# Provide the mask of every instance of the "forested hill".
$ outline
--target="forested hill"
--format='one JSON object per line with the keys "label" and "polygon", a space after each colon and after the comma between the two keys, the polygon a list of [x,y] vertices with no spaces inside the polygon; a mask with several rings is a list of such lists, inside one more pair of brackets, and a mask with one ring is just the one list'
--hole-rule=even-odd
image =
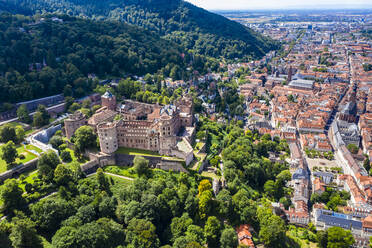
{"label": "forested hill", "polygon": [[89,17],[97,19],[108,18],[118,20],[137,25],[156,32],[182,45],[186,48],[195,50],[198,53],[214,57],[218,57],[222,56],[230,59],[252,56],[257,58],[262,56],[270,50],[275,48],[279,45],[272,40],[263,36],[244,26],[219,15],[212,13],[181,0],[0,0],[1,1],[17,6],[17,8],[7,8],[8,11],[26,13],[56,12]]}
{"label": "forested hill", "polygon": [[[102,78],[108,76],[121,76],[129,74],[141,75],[158,72],[165,76],[169,76],[169,70],[176,66],[178,68],[185,68],[187,56],[181,56],[183,49],[176,44],[150,32],[138,27],[118,22],[107,22],[95,21],[67,16],[59,16],[55,19],[46,16],[42,19],[38,17],[29,17],[2,13],[0,17],[0,102],[16,102],[60,93],[67,89],[73,91],[75,97],[83,96],[94,87],[92,80],[87,80],[87,76],[92,73]],[[168,67],[168,72],[163,70]]]}

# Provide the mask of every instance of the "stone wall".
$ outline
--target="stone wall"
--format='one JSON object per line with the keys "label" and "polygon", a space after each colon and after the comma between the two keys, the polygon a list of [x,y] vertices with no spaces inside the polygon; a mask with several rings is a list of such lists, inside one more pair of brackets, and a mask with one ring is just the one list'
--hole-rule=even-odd
{"label": "stone wall", "polygon": [[[131,166],[133,165],[133,161],[135,157],[134,155],[120,154],[115,154],[115,164],[121,166]],[[162,157],[146,156],[142,156],[145,158],[148,160],[149,160],[149,166],[152,168],[156,168],[157,164],[158,164],[162,161]]]}
{"label": "stone wall", "polygon": [[88,175],[96,172],[96,171],[100,166],[99,167],[99,162],[97,160],[93,160],[88,162],[83,165],[81,165],[81,168],[82,172]]}
{"label": "stone wall", "polygon": [[24,164],[19,165],[16,167],[12,168],[12,169],[0,174],[0,183],[1,183],[7,179],[19,176],[20,174],[30,170],[36,169],[37,167],[38,158],[36,158]]}
{"label": "stone wall", "polygon": [[[187,170],[183,167],[183,162],[179,161],[171,160],[161,157],[149,156],[142,156],[149,161],[149,166],[152,168],[156,168],[165,170],[169,171],[169,170],[181,172],[180,171],[187,173]],[[119,154],[115,154],[115,164],[119,166],[131,166],[133,165],[133,161],[135,157],[134,155]]]}
{"label": "stone wall", "polygon": [[156,168],[168,171],[182,172],[187,173],[189,172],[183,167],[182,162],[169,160],[163,159],[162,160],[156,167]]}
{"label": "stone wall", "polygon": [[200,165],[198,173],[201,174],[206,167],[208,166],[208,162],[206,158],[202,161],[201,167]]}

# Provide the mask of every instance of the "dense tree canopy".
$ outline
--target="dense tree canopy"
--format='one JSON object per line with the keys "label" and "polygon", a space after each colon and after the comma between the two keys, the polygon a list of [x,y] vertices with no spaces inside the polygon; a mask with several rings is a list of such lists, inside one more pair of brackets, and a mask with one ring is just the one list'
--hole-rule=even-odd
{"label": "dense tree canopy", "polygon": [[[181,56],[182,49],[172,42],[164,40],[150,32],[124,23],[93,21],[65,16],[61,17],[64,21],[63,23],[46,18],[45,21],[39,21],[40,17],[28,17],[11,15],[2,13],[0,17],[0,102],[16,102],[60,93],[69,88],[72,94],[76,97],[84,96],[95,88],[95,83],[86,77],[91,73],[102,77],[108,75],[120,76],[126,74],[143,75],[148,72],[154,73],[167,65],[171,66],[177,64],[184,68],[184,62]],[[19,112],[24,121],[28,121],[25,111]]]}
{"label": "dense tree canopy", "polygon": [[[97,19],[103,18],[121,21],[143,27],[146,29],[156,32],[161,35],[180,44],[185,48],[207,56],[217,57],[221,56],[229,59],[240,58],[250,56],[257,57],[262,56],[271,49],[277,48],[277,44],[272,40],[259,34],[248,28],[236,22],[231,21],[226,18],[197,7],[185,1],[179,0],[131,0],[127,1],[115,0],[94,1],[86,0],[65,0],[56,2],[44,0],[29,1],[21,0],[10,0],[10,6],[4,6],[3,8],[9,11],[23,13],[33,13],[45,11],[50,12],[63,12],[78,16],[85,16]],[[14,8],[11,2],[18,2],[18,8]]]}

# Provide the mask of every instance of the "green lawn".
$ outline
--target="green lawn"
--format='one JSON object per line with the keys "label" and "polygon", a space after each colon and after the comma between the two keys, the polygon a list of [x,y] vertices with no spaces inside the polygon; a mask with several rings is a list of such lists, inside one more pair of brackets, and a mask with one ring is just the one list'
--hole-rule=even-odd
{"label": "green lawn", "polygon": [[25,131],[25,135],[28,136],[34,131],[36,131],[32,128],[27,131]]}
{"label": "green lawn", "polygon": [[213,179],[218,179],[218,181],[221,177],[217,175],[214,173],[209,172],[205,171],[203,171],[201,175],[201,176],[206,177]]}
{"label": "green lawn", "polygon": [[14,121],[12,122],[6,123],[12,127],[19,127],[17,126],[24,127],[19,123]]}
{"label": "green lawn", "polygon": [[[25,163],[31,160],[36,158],[37,156],[25,150],[24,146],[22,145],[21,145],[17,147],[17,149],[18,155],[22,154],[26,157],[25,158],[21,160],[22,159],[17,158],[15,163],[18,165],[22,163]],[[0,158],[0,173],[5,172],[7,169],[7,165],[5,161]],[[1,145],[0,147],[0,156],[1,154]],[[36,150],[36,147],[32,149]]]}
{"label": "green lawn", "polygon": [[33,150],[39,153],[40,155],[43,151],[39,148],[34,146],[29,144],[30,145],[26,145],[26,149],[31,150]]}
{"label": "green lawn", "polygon": [[38,176],[37,170],[33,170],[35,171],[31,171],[26,173],[21,174],[24,175],[26,178],[25,179],[21,181],[19,179],[20,183],[20,187],[24,190],[22,191],[25,191],[25,185],[28,183],[33,184],[35,180]]}
{"label": "green lawn", "polygon": [[108,172],[114,174],[128,177],[133,178],[139,177],[138,176],[131,168],[133,167],[122,166],[112,165],[110,166],[106,166],[104,169],[105,172]]}
{"label": "green lawn", "polygon": [[[106,175],[105,176],[106,178],[114,181],[114,185],[111,188],[113,195],[119,198],[120,193],[122,188],[127,186],[128,185],[132,183],[132,181],[131,180],[127,180],[116,176]],[[83,179],[84,180],[96,180],[96,176],[95,174]]]}
{"label": "green lawn", "polygon": [[159,153],[151,151],[139,149],[123,147],[120,147],[116,152],[116,153],[121,154],[132,155],[147,156],[160,157],[164,157],[159,154]]}
{"label": "green lawn", "polygon": [[[11,122],[7,124],[11,125],[13,127],[20,127],[24,128],[22,124],[18,122]],[[34,130],[33,128],[29,129],[31,130],[25,131],[25,135],[27,136],[33,132]]]}
{"label": "green lawn", "polygon": [[[26,183],[33,183],[37,176],[37,170],[32,170],[34,171],[29,171],[22,174],[23,175],[25,176],[24,180],[20,180],[18,177],[17,181],[19,182],[20,189],[21,187],[24,192],[25,192],[25,187]],[[0,199],[0,207],[3,204],[2,199]],[[1,190],[3,186],[4,188],[4,184],[0,185],[0,190]]]}
{"label": "green lawn", "polygon": [[144,156],[144,157],[148,156],[157,157],[161,157],[165,158],[169,160],[176,161],[184,161],[183,159],[179,159],[179,158],[162,155],[161,155],[157,152],[145,150],[133,148],[121,147],[115,152],[118,154],[123,154],[137,156]]}
{"label": "green lawn", "polygon": [[199,143],[196,143],[194,147],[194,151],[198,152],[204,145],[206,143],[202,142],[197,142]]}

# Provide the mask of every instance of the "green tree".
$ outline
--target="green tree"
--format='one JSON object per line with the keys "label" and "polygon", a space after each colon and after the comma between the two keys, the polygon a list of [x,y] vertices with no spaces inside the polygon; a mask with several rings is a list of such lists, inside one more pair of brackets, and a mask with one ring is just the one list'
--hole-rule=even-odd
{"label": "green tree", "polygon": [[325,231],[319,230],[316,234],[317,242],[320,248],[327,248],[328,239],[328,235],[327,231]]}
{"label": "green tree", "polygon": [[50,138],[49,142],[52,146],[53,148],[58,149],[60,145],[64,144],[64,142],[62,136],[56,135],[55,135],[51,138]]}
{"label": "green tree", "polygon": [[219,241],[221,229],[221,225],[219,220],[214,216],[210,216],[207,220],[204,229],[204,235],[206,239],[209,248],[210,247],[219,247]]}
{"label": "green tree", "polygon": [[13,141],[15,144],[17,141],[16,129],[10,124],[5,124],[0,127],[0,141],[4,143],[7,143],[9,141]]}
{"label": "green tree", "polygon": [[42,248],[43,247],[41,238],[37,235],[37,230],[36,232],[35,224],[29,219],[24,217],[18,218],[20,217],[15,217],[12,221],[14,224],[12,228],[10,236],[9,236],[11,241],[14,248],[23,248],[27,247],[38,248]]}
{"label": "green tree", "polygon": [[99,168],[97,169],[97,173],[96,175],[98,184],[100,189],[107,192],[108,193],[110,193],[110,190],[109,183],[102,169],[103,168]]}
{"label": "green tree", "polygon": [[40,112],[42,115],[42,117],[44,121],[44,125],[48,124],[49,122],[50,115],[49,114],[45,106],[43,105],[38,105],[37,112]]}
{"label": "green tree", "polygon": [[82,154],[87,149],[92,148],[96,148],[97,146],[97,138],[92,128],[88,126],[83,126],[76,130],[75,135],[74,143],[78,152]]}
{"label": "green tree", "polygon": [[149,170],[149,161],[143,157],[141,156],[135,156],[134,161],[133,159],[134,168],[135,172],[140,176],[144,175],[148,175],[147,174]]}
{"label": "green tree", "polygon": [[264,192],[268,194],[271,197],[275,197],[277,192],[277,189],[274,181],[272,180],[268,180],[264,185]]}
{"label": "green tree", "polygon": [[119,247],[119,245],[124,245],[124,241],[125,235],[123,230],[120,225],[113,221],[105,218],[95,221],[97,222],[92,222],[79,226],[64,226],[56,232],[52,239],[52,247],[60,248],[83,247],[90,247],[94,248],[107,247]]}
{"label": "green tree", "polygon": [[9,238],[9,234],[10,234],[12,226],[12,224],[5,220],[2,220],[0,223],[0,244],[1,244],[5,247],[12,247],[11,242]]}
{"label": "green tree", "polygon": [[22,195],[23,195],[23,191],[20,187],[18,181],[15,179],[7,179],[4,183],[4,184],[0,191],[0,198],[2,199],[3,203],[3,208],[5,212],[6,213],[10,213],[15,210],[21,210],[25,208],[26,206],[26,202]]}
{"label": "green tree", "polygon": [[15,161],[18,155],[18,153],[15,145],[13,141],[9,141],[9,142],[2,146],[1,151],[1,157],[7,164],[8,165],[12,165]]}
{"label": "green tree", "polygon": [[232,220],[233,217],[232,217],[234,209],[233,208],[232,197],[229,191],[225,189],[222,189],[218,194],[216,198],[218,203],[219,208],[218,206],[219,215],[224,218],[231,220]]}
{"label": "green tree", "polygon": [[182,74],[181,69],[178,65],[175,65],[172,69],[169,76],[174,80],[180,80],[182,78]]}
{"label": "green tree", "polygon": [[355,239],[354,238],[349,230],[346,230],[340,227],[332,227],[327,230],[328,236],[327,248],[347,248],[351,246],[355,243]]}
{"label": "green tree", "polygon": [[39,105],[37,109],[37,110],[33,116],[33,125],[36,127],[41,127],[45,125],[49,124],[49,120],[50,116],[46,109],[47,108],[43,105]]}
{"label": "green tree", "polygon": [[48,152],[41,155],[38,161],[37,166],[39,170],[39,175],[49,182],[51,182],[53,180],[54,176],[54,171],[58,164],[60,164],[60,160],[57,154],[52,151],[48,151]]}
{"label": "green tree", "polygon": [[14,141],[18,144],[19,144],[24,141],[25,136],[25,132],[23,128],[24,127],[18,126],[15,128],[16,136],[16,141]]}
{"label": "green tree", "polygon": [[72,161],[71,153],[69,151],[65,150],[61,152],[60,156],[63,162],[64,162],[68,163]]}
{"label": "green tree", "polygon": [[201,195],[204,191],[208,191],[212,190],[212,186],[211,182],[207,179],[202,180],[199,184],[198,188],[199,196],[201,196]]}
{"label": "green tree", "polygon": [[265,224],[261,225],[261,228],[259,234],[260,239],[262,240],[267,247],[284,247],[285,237],[285,226],[283,221],[279,216],[273,215],[272,215]]}
{"label": "green tree", "polygon": [[31,122],[31,118],[30,116],[27,108],[24,104],[20,106],[17,110],[17,116],[19,120],[20,121],[24,123],[30,124],[29,123]]}
{"label": "green tree", "polygon": [[212,198],[213,196],[211,191],[209,190],[205,191],[204,191],[199,198],[199,214],[201,219],[205,219],[210,212],[211,211],[212,203]]}
{"label": "green tree", "polygon": [[43,117],[42,113],[38,112],[34,112],[36,113],[33,116],[33,126],[38,127],[42,127],[44,125],[45,121],[43,118]]}
{"label": "green tree", "polygon": [[265,247],[285,247],[285,234],[286,230],[284,222],[281,218],[273,213],[268,203],[265,203],[264,205],[258,208],[257,212],[257,216],[260,224],[260,228],[259,235],[260,239],[265,245]]}
{"label": "green tree", "polygon": [[192,225],[193,221],[189,216],[188,213],[184,213],[181,217],[177,217],[173,218],[170,226],[172,235],[172,241],[174,241],[178,238],[184,235],[190,225]]}
{"label": "green tree", "polygon": [[223,230],[221,236],[220,240],[221,248],[236,248],[238,245],[238,241],[236,233],[234,229],[230,227]]}
{"label": "green tree", "polygon": [[200,244],[204,244],[205,240],[204,235],[204,231],[200,226],[194,225],[189,225],[185,234],[185,235],[187,242],[192,243],[190,242],[195,242]]}
{"label": "green tree", "polygon": [[81,107],[81,105],[79,103],[75,102],[73,103],[71,103],[73,104],[69,107],[68,112],[73,113],[80,109]]}
{"label": "green tree", "polygon": [[126,242],[132,246],[132,247],[145,248],[155,248],[159,247],[160,243],[156,233],[156,227],[149,221],[142,219],[132,219],[129,223],[128,228],[127,226]]}
{"label": "green tree", "polygon": [[32,220],[37,224],[37,226],[45,232],[52,233],[58,230],[62,221],[73,215],[76,211],[75,207],[70,203],[65,200],[57,198],[53,199],[48,198],[38,202],[32,205],[31,208],[32,215],[31,216]]}
{"label": "green tree", "polygon": [[58,186],[67,186],[69,183],[74,181],[73,171],[64,164],[59,164],[54,171],[54,180]]}
{"label": "green tree", "polygon": [[357,154],[359,150],[359,147],[354,144],[348,144],[347,147],[350,152],[354,154]]}
{"label": "green tree", "polygon": [[368,156],[367,155],[364,161],[363,165],[367,172],[368,171],[369,172],[371,168],[371,164]]}

